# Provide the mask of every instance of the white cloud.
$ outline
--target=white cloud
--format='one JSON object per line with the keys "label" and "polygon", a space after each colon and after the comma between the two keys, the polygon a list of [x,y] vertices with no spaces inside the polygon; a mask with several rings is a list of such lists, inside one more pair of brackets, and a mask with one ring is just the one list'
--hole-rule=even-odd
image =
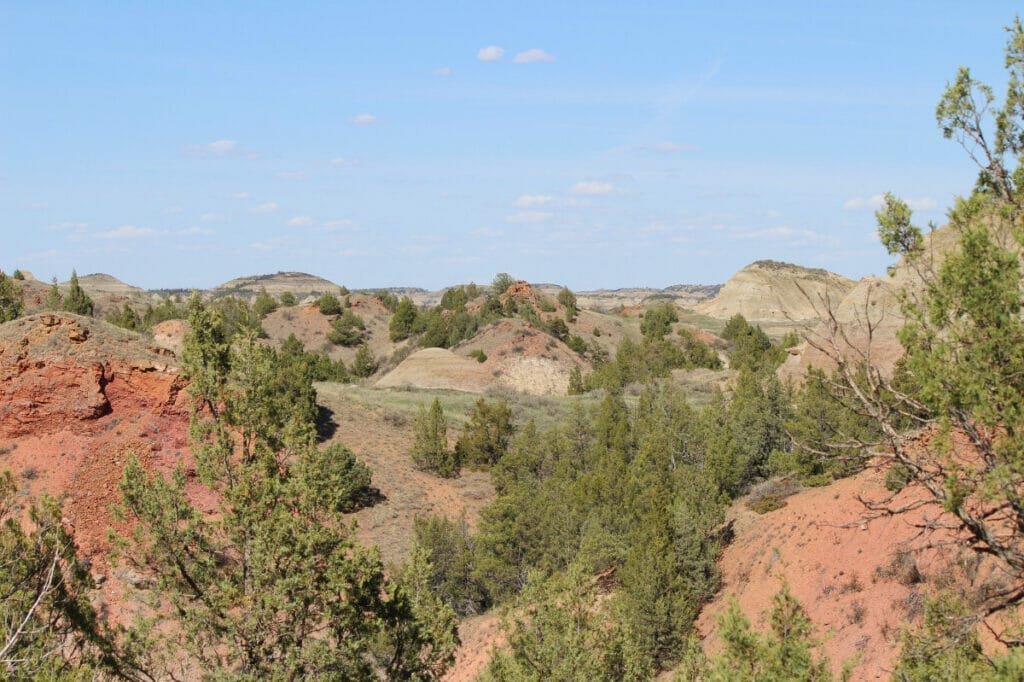
{"label": "white cloud", "polygon": [[369,113],[362,113],[351,117],[351,123],[358,125],[371,125],[377,123],[377,117]]}
{"label": "white cloud", "polygon": [[309,226],[313,224],[312,218],[308,216],[295,216],[287,221],[287,225],[290,227],[300,227]]}
{"label": "white cloud", "polygon": [[[843,204],[843,209],[848,211],[867,210],[869,209],[874,210],[881,208],[884,203],[884,194],[876,194],[867,198],[859,197],[855,197],[848,200]],[[930,197],[921,197],[919,198],[909,198],[903,199],[912,210],[925,211],[933,211],[939,207],[938,201]]]}
{"label": "white cloud", "polygon": [[538,48],[534,48],[520,53],[517,53],[512,62],[521,64],[526,63],[555,62],[556,60],[554,56],[542,49]]}
{"label": "white cloud", "polygon": [[204,144],[198,144],[190,145],[187,149],[189,155],[201,158],[222,158],[234,155],[240,152],[239,144],[236,140],[222,139]]}
{"label": "white cloud", "polygon": [[444,67],[438,68],[434,70],[434,74],[438,76],[445,77],[449,77],[452,73],[452,69],[448,66]]}
{"label": "white cloud", "polygon": [[774,209],[769,209],[765,211],[765,217],[772,219],[778,219],[783,217],[782,212]]}
{"label": "white cloud", "polygon": [[867,198],[859,197],[855,197],[847,200],[843,205],[843,209],[849,211],[872,209],[877,209],[884,203],[884,197],[882,194],[877,194]]}
{"label": "white cloud", "polygon": [[287,180],[302,180],[306,179],[307,175],[305,172],[299,171],[287,171],[285,172],[280,172],[276,173],[276,177],[280,179]]}
{"label": "white cloud", "polygon": [[236,192],[231,195],[231,198],[237,200],[246,200],[252,198],[251,194],[248,192]]}
{"label": "white cloud", "polygon": [[45,209],[49,207],[49,203],[42,201],[33,201],[35,202],[30,202],[26,204],[27,207],[34,210],[38,210]]}
{"label": "white cloud", "polygon": [[337,157],[330,160],[329,164],[333,167],[349,167],[357,165],[358,161],[355,159],[341,157]]}
{"label": "white cloud", "polygon": [[185,228],[175,231],[175,236],[206,236],[215,234],[214,230],[197,226],[190,226],[192,227]]}
{"label": "white cloud", "polygon": [[258,214],[265,214],[277,211],[279,207],[276,202],[266,202],[255,206],[250,209],[250,212]]}
{"label": "white cloud", "polygon": [[554,200],[554,197],[547,195],[521,195],[515,202],[516,206],[525,207],[541,206],[550,203]]}
{"label": "white cloud", "polygon": [[349,229],[356,227],[355,223],[351,220],[347,219],[341,219],[337,220],[324,221],[322,225],[325,230],[330,231]]}
{"label": "white cloud", "polygon": [[756,240],[779,241],[787,241],[793,245],[808,244],[818,242],[822,240],[822,236],[813,230],[799,229],[788,226],[781,226],[740,233],[738,236],[745,239]]}
{"label": "white cloud", "polygon": [[477,229],[472,232],[473,235],[482,237],[491,238],[501,237],[504,233],[502,230],[493,228],[486,227]]}
{"label": "white cloud", "polygon": [[647,148],[652,151],[669,154],[688,152],[699,150],[699,147],[695,145],[684,143],[660,142],[651,145]]}
{"label": "white cloud", "polygon": [[54,224],[47,227],[50,231],[79,233],[84,231],[88,228],[88,223],[82,222],[63,222],[61,223]]}
{"label": "white cloud", "polygon": [[612,183],[599,181],[582,181],[574,184],[571,189],[572,193],[580,195],[607,195],[617,192],[616,188]]}
{"label": "white cloud", "polygon": [[553,214],[549,212],[537,211],[522,211],[506,217],[506,221],[510,223],[533,223],[544,222],[552,218]]}
{"label": "white cloud", "polygon": [[208,212],[200,215],[200,221],[205,223],[216,222],[222,222],[225,217],[222,213],[212,212]]}
{"label": "white cloud", "polygon": [[477,56],[480,61],[492,62],[501,60],[504,55],[505,51],[503,48],[496,46],[489,46],[480,49]]}
{"label": "white cloud", "polygon": [[930,197],[924,197],[916,199],[907,199],[905,200],[909,207],[914,210],[926,211],[935,210],[938,206],[938,202]]}
{"label": "white cloud", "polygon": [[135,238],[149,236],[156,234],[154,229],[146,227],[139,227],[132,225],[126,225],[113,229],[95,233],[94,237],[101,239],[110,239]]}
{"label": "white cloud", "polygon": [[176,215],[180,214],[184,212],[182,208],[175,206],[170,207],[166,207],[161,211],[165,214],[172,215]]}
{"label": "white cloud", "polygon": [[250,248],[260,251],[267,252],[272,250],[276,248],[276,245],[268,242],[255,242],[250,244]]}

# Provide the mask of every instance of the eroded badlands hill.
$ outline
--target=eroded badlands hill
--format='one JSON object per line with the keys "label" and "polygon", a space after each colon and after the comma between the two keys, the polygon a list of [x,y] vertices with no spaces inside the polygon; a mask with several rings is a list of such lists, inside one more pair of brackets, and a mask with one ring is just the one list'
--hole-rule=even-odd
{"label": "eroded badlands hill", "polygon": [[761,323],[769,333],[775,327],[799,326],[818,319],[821,299],[841,300],[855,285],[854,281],[822,269],[812,269],[781,262],[764,260],[754,262],[733,275],[714,298],[696,305],[696,311],[718,319],[727,319],[739,313],[749,321]]}

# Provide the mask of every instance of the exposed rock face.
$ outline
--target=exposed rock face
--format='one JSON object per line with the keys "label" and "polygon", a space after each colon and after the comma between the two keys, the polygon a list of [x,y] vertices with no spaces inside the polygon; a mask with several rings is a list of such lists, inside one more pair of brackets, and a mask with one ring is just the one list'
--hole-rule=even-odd
{"label": "exposed rock face", "polygon": [[45,313],[14,321],[0,329],[0,436],[11,437],[68,427],[68,422],[94,420],[111,412],[110,394],[130,395],[147,407],[156,408],[173,406],[182,386],[177,370],[169,364],[174,355],[144,347],[109,328],[100,335],[94,334],[89,323],[73,315]]}
{"label": "exposed rock face", "polygon": [[146,346],[136,335],[96,320],[75,315],[43,313],[0,325],[0,453],[0,469],[9,469],[21,481],[28,496],[45,493],[65,498],[64,512],[81,553],[102,568],[108,548],[107,529],[114,524],[109,507],[119,499],[117,485],[128,456],[138,457],[146,467],[168,471],[188,457],[188,407],[183,382],[170,352]]}
{"label": "exposed rock face", "polygon": [[819,319],[820,301],[826,296],[832,300],[841,300],[855,286],[853,281],[825,270],[804,268],[800,266],[768,260],[753,263],[736,273],[713,299],[697,304],[696,310],[711,317],[727,319],[738,313],[751,322],[791,324],[800,324]]}

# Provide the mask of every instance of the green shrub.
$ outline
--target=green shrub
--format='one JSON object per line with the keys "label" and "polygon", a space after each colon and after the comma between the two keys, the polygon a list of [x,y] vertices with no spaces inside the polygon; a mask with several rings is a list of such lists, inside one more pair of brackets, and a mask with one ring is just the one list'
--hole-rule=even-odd
{"label": "green shrub", "polygon": [[317,305],[321,313],[325,315],[339,315],[342,311],[342,307],[340,302],[337,297],[329,293],[325,293],[317,300]]}

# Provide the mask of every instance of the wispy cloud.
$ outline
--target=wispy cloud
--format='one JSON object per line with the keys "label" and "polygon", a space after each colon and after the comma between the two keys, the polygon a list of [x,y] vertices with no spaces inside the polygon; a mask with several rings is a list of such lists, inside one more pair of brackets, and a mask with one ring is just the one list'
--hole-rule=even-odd
{"label": "wispy cloud", "polygon": [[487,227],[477,229],[472,232],[472,235],[489,238],[494,238],[502,236],[504,233],[501,229]]}
{"label": "wispy cloud", "polygon": [[478,60],[488,62],[493,62],[501,60],[504,55],[505,51],[502,47],[492,45],[492,46],[485,47],[480,49],[477,54]]}
{"label": "wispy cloud", "polygon": [[521,211],[506,217],[506,221],[510,223],[535,223],[548,221],[553,217],[553,213],[541,211]]}
{"label": "wispy cloud", "polygon": [[297,180],[295,181],[304,180],[307,178],[307,174],[302,171],[284,171],[276,173],[276,177],[283,180]]}
{"label": "wispy cloud", "polygon": [[161,210],[163,213],[169,215],[178,215],[184,212],[183,208],[176,206],[170,206],[172,207],[167,207]]}
{"label": "wispy cloud", "polygon": [[447,77],[452,75],[452,68],[445,66],[447,67],[441,67],[434,70],[435,75],[443,77]]}
{"label": "wispy cloud", "polygon": [[238,200],[246,200],[252,198],[251,194],[248,192],[236,192],[231,195],[231,199]]}
{"label": "wispy cloud", "polygon": [[279,209],[279,205],[275,202],[266,202],[257,205],[249,209],[250,213],[261,214],[266,214],[274,212]]}
{"label": "wispy cloud", "polygon": [[354,116],[350,119],[353,124],[363,126],[372,125],[378,122],[377,117],[369,113],[362,113]]}
{"label": "wispy cloud", "polygon": [[200,215],[200,221],[205,223],[218,222],[222,222],[225,218],[224,214],[216,212],[208,212]]}
{"label": "wispy cloud", "polygon": [[358,165],[358,161],[356,159],[341,157],[336,157],[329,161],[330,166],[338,168],[343,167],[349,167],[353,166]]}
{"label": "wispy cloud", "polygon": [[197,226],[191,226],[191,227],[180,229],[173,233],[177,236],[207,236],[215,234],[214,230]]}
{"label": "wispy cloud", "polygon": [[674,154],[697,151],[701,148],[696,145],[685,143],[678,143],[664,141],[645,146],[645,149],[658,153],[669,154]]}
{"label": "wispy cloud", "polygon": [[549,195],[521,195],[516,200],[515,205],[521,207],[532,207],[545,205],[554,201],[554,197]]}
{"label": "wispy cloud", "polygon": [[352,220],[346,219],[339,219],[322,222],[322,227],[328,231],[335,231],[355,228],[356,224]]}
{"label": "wispy cloud", "polygon": [[600,181],[582,181],[574,184],[571,189],[572,194],[589,196],[606,195],[615,193],[617,189],[612,183]]}
{"label": "wispy cloud", "polygon": [[[854,197],[844,202],[843,209],[848,211],[869,210],[878,210],[884,203],[884,194],[876,194],[869,197]],[[906,198],[904,200],[911,209],[922,211],[930,211],[938,208],[938,202],[934,199],[930,197],[923,197],[919,198]]]}
{"label": "wispy cloud", "polygon": [[146,227],[140,227],[133,225],[125,225],[114,229],[94,233],[94,237],[101,239],[112,239],[135,238],[145,237],[157,234],[157,231],[152,228]]}
{"label": "wispy cloud", "polygon": [[238,157],[253,159],[257,158],[258,154],[250,150],[243,149],[236,140],[222,139],[204,144],[194,144],[186,147],[186,153],[190,156],[198,158],[211,159]]}
{"label": "wispy cloud", "polygon": [[51,231],[80,233],[85,231],[88,227],[88,223],[82,222],[63,222],[51,225],[47,228]]}
{"label": "wispy cloud", "polygon": [[534,48],[519,53],[515,55],[513,62],[519,64],[530,63],[553,62],[557,60],[554,56],[542,49],[538,48]]}
{"label": "wispy cloud", "polygon": [[293,217],[287,221],[287,226],[292,227],[303,227],[312,225],[313,221],[311,217],[303,215],[304,216],[297,216]]}

